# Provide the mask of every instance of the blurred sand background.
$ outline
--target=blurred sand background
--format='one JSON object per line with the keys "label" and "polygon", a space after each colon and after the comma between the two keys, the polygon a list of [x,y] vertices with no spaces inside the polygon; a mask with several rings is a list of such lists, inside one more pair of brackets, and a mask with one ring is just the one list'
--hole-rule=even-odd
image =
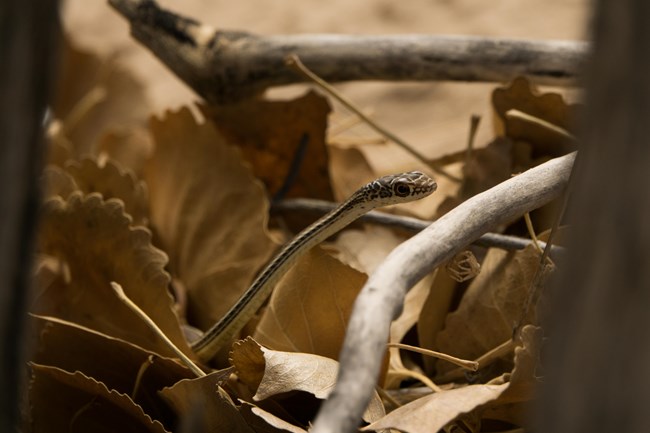
{"label": "blurred sand background", "polygon": [[[453,34],[544,39],[586,39],[590,3],[584,0],[412,0],[399,2],[390,0],[332,0],[327,2],[312,0],[245,0],[235,1],[213,0],[167,0],[158,2],[164,7],[216,27],[268,34],[325,33],[376,34],[416,33],[425,34]],[[338,87],[364,109],[372,112],[373,117],[431,157],[462,149],[466,144],[470,116],[477,113],[484,118],[477,141],[478,146],[491,137],[489,95],[495,84],[441,83],[346,83]],[[150,53],[130,37],[128,25],[105,1],[67,0],[64,4],[64,26],[78,45],[102,55],[118,54],[120,61],[145,84],[153,114],[191,103],[198,98]],[[374,161],[375,166],[382,165],[382,161]],[[271,94],[282,95],[282,89]]]}

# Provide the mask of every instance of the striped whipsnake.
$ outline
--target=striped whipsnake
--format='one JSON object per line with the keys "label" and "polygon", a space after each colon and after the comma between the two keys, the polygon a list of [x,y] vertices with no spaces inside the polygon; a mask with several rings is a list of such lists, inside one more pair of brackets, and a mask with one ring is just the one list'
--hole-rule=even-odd
{"label": "striped whipsnake", "polygon": [[435,181],[421,172],[414,171],[393,175],[385,176],[371,182],[360,188],[347,200],[335,209],[312,224],[301,232],[281,250],[259,275],[252,284],[224,316],[211,327],[198,339],[190,345],[200,359],[209,360],[239,332],[266,300],[275,285],[288,270],[301,254],[340,230],[373,208],[412,201],[428,196],[436,190],[437,186]]}

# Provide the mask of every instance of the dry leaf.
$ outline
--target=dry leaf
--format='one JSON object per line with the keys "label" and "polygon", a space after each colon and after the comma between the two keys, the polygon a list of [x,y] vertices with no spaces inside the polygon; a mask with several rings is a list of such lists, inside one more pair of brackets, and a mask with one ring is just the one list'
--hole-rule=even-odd
{"label": "dry leaf", "polygon": [[393,428],[410,433],[420,433],[437,431],[461,415],[478,410],[470,419],[484,419],[499,420],[522,426],[527,412],[521,412],[523,406],[516,404],[532,400],[534,388],[538,384],[535,374],[539,359],[540,329],[529,325],[522,329],[522,345],[515,349],[515,366],[511,374],[504,375],[504,380],[510,379],[507,383],[471,385],[455,389],[447,390],[420,398],[393,411],[380,420],[361,430],[375,430]]}
{"label": "dry leaf", "polygon": [[409,433],[424,433],[437,432],[460,415],[471,411],[479,406],[494,400],[507,389],[508,383],[499,385],[472,385],[461,388],[430,394],[403,406],[391,412],[381,419],[361,429],[363,431],[388,429],[393,428]]}
{"label": "dry leaf", "polygon": [[366,276],[345,265],[322,250],[317,246],[302,256],[276,287],[257,327],[254,336],[262,344],[277,350],[312,353],[336,359],[340,351],[348,319],[356,296],[366,280]]}
{"label": "dry leaf", "polygon": [[132,172],[121,167],[116,161],[99,161],[95,158],[85,158],[80,161],[71,160],[66,163],[65,169],[73,178],[79,189],[86,194],[96,192],[101,194],[105,200],[113,198],[121,200],[125,210],[131,217],[134,225],[146,225],[148,220],[148,198],[145,184],[136,178]]}
{"label": "dry leaf", "polygon": [[167,431],[159,421],[153,420],[126,395],[109,389],[102,383],[79,372],[72,373],[53,367],[31,364],[32,378],[29,389],[31,432],[66,433],[73,431],[106,431],[163,433]]}
{"label": "dry leaf", "polygon": [[[234,344],[231,354],[231,361],[239,378],[255,392],[253,399],[258,401],[292,391],[303,391],[313,395],[319,399],[325,399],[333,389],[338,372],[339,364],[335,360],[312,354],[283,352],[271,350],[259,345],[250,337]],[[364,419],[368,422],[378,419],[385,413],[383,406],[376,392],[364,415]]]}
{"label": "dry leaf", "polygon": [[[190,370],[172,359],[160,357],[122,340],[113,338],[76,324],[51,317],[32,316],[30,324],[34,334],[33,350],[31,361],[37,364],[55,367],[71,372],[78,371],[103,383],[110,389],[125,394],[133,394],[134,401],[144,409],[146,413],[168,425],[170,421],[167,408],[162,402],[157,392],[166,386],[170,386],[179,380],[194,377]],[[144,374],[140,375],[143,368]]]}
{"label": "dry leaf", "polygon": [[331,145],[329,147],[331,174],[334,196],[337,202],[341,202],[345,200],[349,197],[362,185],[376,177],[362,152],[355,148],[342,148],[338,146]]}
{"label": "dry leaf", "polygon": [[210,123],[198,124],[187,107],[177,112],[167,112],[164,118],[151,120],[151,130],[155,143],[155,153],[145,166],[144,177],[150,192],[150,219],[164,248],[170,254],[170,270],[182,281],[189,292],[189,314],[196,325],[203,328],[209,327],[226,312],[250,284],[255,274],[268,259],[274,247],[266,231],[268,202],[261,184],[255,180],[242,160],[238,149],[229,145]]}
{"label": "dry leaf", "polygon": [[570,132],[575,124],[576,113],[576,106],[567,104],[561,94],[555,93],[539,93],[526,78],[518,77],[507,86],[496,88],[492,93],[492,103],[496,114],[495,119],[497,135],[505,135],[514,140],[528,143],[533,146],[533,158],[537,158],[541,155],[552,157],[560,156],[575,149],[575,143],[571,140],[538,124],[511,117],[509,118],[505,115],[508,110],[515,109],[527,114],[541,119]]}
{"label": "dry leaf", "polygon": [[61,133],[71,144],[71,156],[75,158],[88,155],[96,155],[96,142],[98,137],[110,128],[118,126],[122,128],[131,125],[142,124],[148,115],[149,107],[142,85],[113,59],[102,59],[91,53],[80,50],[71,43],[69,39],[64,38],[64,43],[61,48],[56,96],[52,104],[52,109],[55,118],[62,121]]}
{"label": "dry leaf", "polygon": [[32,309],[34,313],[61,318],[90,328],[111,336],[123,339],[163,355],[174,356],[172,352],[139,317],[119,300],[110,286],[111,280],[120,283],[128,296],[148,314],[174,343],[187,353],[191,353],[181,332],[178,320],[172,309],[172,300],[168,290],[169,276],[164,270],[167,259],[164,253],[151,245],[151,233],[143,227],[131,227],[129,217],[125,214],[121,203],[116,200],[104,201],[99,194],[83,195],[76,191],[65,201],[58,196],[48,200],[44,205],[40,230],[39,249],[41,253],[58,258],[64,271],[49,287],[43,287],[41,296],[35,300]]}
{"label": "dry leaf", "polygon": [[42,180],[44,191],[44,198],[51,198],[55,196],[59,196],[66,200],[68,196],[75,191],[79,190],[79,188],[71,175],[61,168],[53,165],[49,165],[44,170],[42,176]]}
{"label": "dry leaf", "polygon": [[[216,127],[230,141],[239,145],[246,160],[252,165],[254,174],[263,181],[271,195],[275,196],[281,189],[288,175],[292,172],[294,161],[300,158],[299,169],[285,197],[307,197],[331,200],[332,196],[329,181],[327,151],[325,145],[325,131],[327,124],[327,116],[330,111],[327,99],[310,90],[304,96],[287,101],[249,100],[236,105],[218,106],[200,106],[206,117],[213,120]],[[306,148],[300,149],[304,134],[307,136]]]}
{"label": "dry leaf", "polygon": [[[439,332],[443,329],[445,321],[451,307],[458,283],[449,277],[445,271],[440,272],[436,272],[427,297],[423,302],[420,308],[420,314],[417,319],[418,341],[418,346],[426,348],[432,348],[436,347],[435,340]],[[428,357],[422,357],[424,369],[427,373],[433,373],[438,362],[438,358]]]}
{"label": "dry leaf", "polygon": [[[348,230],[340,235],[337,239],[336,244],[341,251],[340,255],[344,262],[357,263],[358,268],[367,274],[371,274],[390,252],[401,243],[404,239],[386,228],[374,225],[367,225],[363,231],[357,230]],[[417,322],[423,305],[428,294],[435,273],[428,275],[419,281],[406,295],[401,315],[392,322],[390,332],[390,343],[399,343]],[[389,351],[389,369],[382,385],[386,388],[394,388],[398,386],[405,376],[401,373],[391,375],[391,371],[405,369],[400,350],[392,347]]]}
{"label": "dry leaf", "polygon": [[307,433],[307,431],[284,420],[273,414],[247,402],[242,401],[239,410],[241,414],[250,426],[254,429],[256,433],[278,433],[282,432],[299,433]]}
{"label": "dry leaf", "polygon": [[[511,338],[514,327],[520,319],[536,269],[539,265],[539,253],[530,245],[522,251],[511,252],[495,249],[490,249],[482,264],[482,271],[470,284],[457,310],[447,316],[445,328],[436,338],[436,350],[466,359],[474,359]],[[438,363],[438,372],[443,373],[455,367],[445,363]]]}
{"label": "dry leaf", "polygon": [[483,414],[484,418],[503,421],[519,426],[530,427],[530,403],[536,395],[536,391],[541,382],[538,371],[540,364],[540,355],[543,333],[542,329],[531,325],[525,325],[520,332],[520,345],[515,348],[514,361],[514,367],[511,373],[505,375],[509,385],[507,390],[497,399],[488,406]]}
{"label": "dry leaf", "polygon": [[141,175],[145,162],[153,154],[153,144],[152,139],[148,132],[145,128],[131,127],[117,127],[103,133],[98,139],[97,148],[97,153],[100,158],[109,158],[137,174]]}
{"label": "dry leaf", "polygon": [[230,369],[215,372],[200,378],[183,380],[168,388],[163,389],[160,394],[174,410],[185,426],[191,431],[238,432],[251,433],[253,432],[240,414],[230,398],[220,386],[227,378],[230,373]]}

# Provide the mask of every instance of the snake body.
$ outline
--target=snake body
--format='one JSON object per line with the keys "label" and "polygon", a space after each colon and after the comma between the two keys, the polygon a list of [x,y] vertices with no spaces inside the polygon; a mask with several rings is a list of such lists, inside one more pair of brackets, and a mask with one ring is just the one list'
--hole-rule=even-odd
{"label": "snake body", "polygon": [[197,340],[191,343],[191,347],[200,359],[209,360],[223,347],[230,342],[268,298],[274,286],[290,268],[295,261],[306,251],[340,230],[370,210],[378,207],[412,201],[425,197],[434,192],[437,187],[435,180],[420,172],[415,171],[393,175],[384,176],[369,183],[359,189],[347,200],[335,209],[312,224],[301,232],[279,252],[257,277],[252,284],[223,317],[211,327]]}

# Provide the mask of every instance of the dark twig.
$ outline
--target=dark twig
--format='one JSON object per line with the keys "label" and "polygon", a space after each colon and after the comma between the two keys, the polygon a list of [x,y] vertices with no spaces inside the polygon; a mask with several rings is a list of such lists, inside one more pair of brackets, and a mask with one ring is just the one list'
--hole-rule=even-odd
{"label": "dark twig", "polygon": [[[422,231],[433,222],[416,218],[405,216],[394,215],[378,211],[370,211],[359,219],[359,221],[384,225],[401,229],[416,233]],[[316,216],[324,215],[337,207],[336,203],[321,200],[311,199],[287,199],[272,203],[271,212],[303,212],[312,213]],[[471,244],[487,248],[493,247],[508,250],[522,250],[533,242],[529,239],[495,233],[485,233]],[[555,245],[551,246],[551,254],[556,257],[561,257],[565,252],[565,248]],[[540,248],[545,248],[547,243],[539,242]]]}
{"label": "dark twig", "polygon": [[262,36],[236,31],[221,31],[199,22],[162,9],[151,0],[109,0],[110,4],[130,22],[132,35],[151,51],[180,78],[208,101],[215,103],[235,100],[259,94],[269,87],[305,81],[304,77],[285,66],[285,57],[295,53],[308,68],[329,83],[357,80],[416,81],[447,80],[503,82],[520,75],[531,77],[537,84],[556,85],[573,85],[587,50],[587,44],[570,41],[541,41],[453,36],[409,35],[374,36],[330,35],[284,35]]}

